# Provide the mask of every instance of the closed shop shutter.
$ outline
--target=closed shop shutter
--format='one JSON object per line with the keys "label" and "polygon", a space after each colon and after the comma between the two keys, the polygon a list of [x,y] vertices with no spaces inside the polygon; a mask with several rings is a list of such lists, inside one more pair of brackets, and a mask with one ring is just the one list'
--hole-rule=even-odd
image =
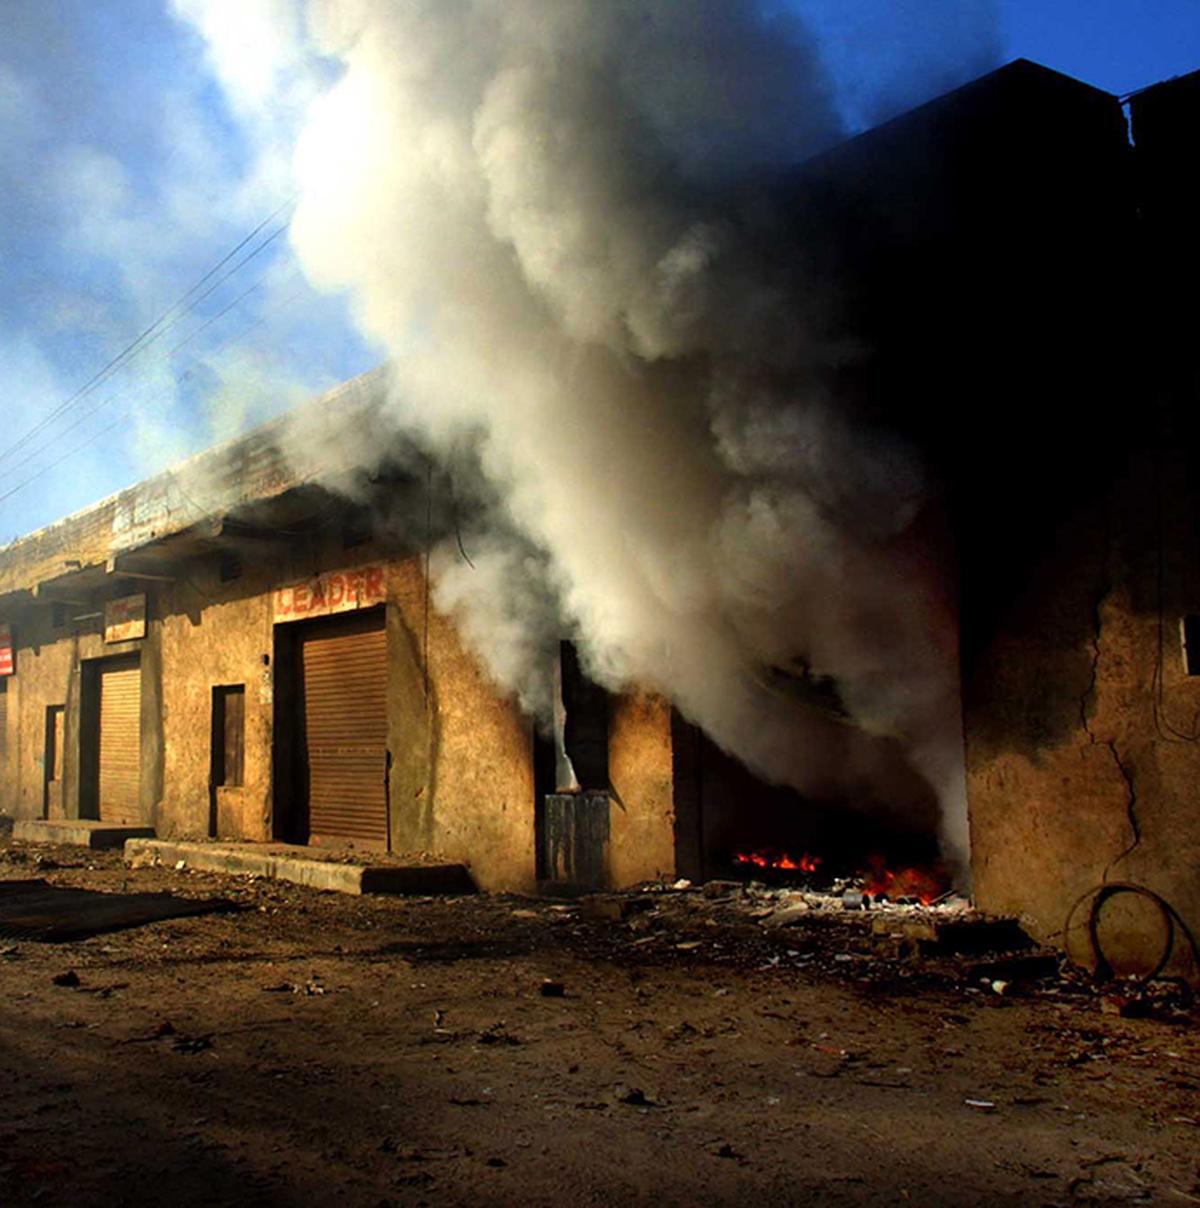
{"label": "closed shop shutter", "polygon": [[388,845],[387,770],[386,634],[382,614],[321,623],[301,638],[307,766],[309,837],[315,843],[351,842],[360,846],[385,849]]}
{"label": "closed shop shutter", "polygon": [[98,788],[100,821],[133,825],[141,822],[140,799],[140,740],[141,684],[140,665],[136,661],[116,663],[100,672],[99,741],[99,769]]}

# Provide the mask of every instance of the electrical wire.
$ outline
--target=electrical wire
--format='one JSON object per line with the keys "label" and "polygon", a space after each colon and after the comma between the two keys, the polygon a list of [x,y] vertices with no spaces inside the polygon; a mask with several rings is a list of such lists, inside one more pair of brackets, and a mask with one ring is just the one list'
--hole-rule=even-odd
{"label": "electrical wire", "polygon": [[[118,399],[120,395],[115,393],[108,396],[94,407],[76,418],[73,422],[27,456],[20,464],[26,464],[50,448],[65,435],[77,428],[102,409]],[[295,301],[305,291],[301,290],[295,291],[257,321],[209,350],[207,355],[211,356],[238,342],[266,321],[267,317],[277,314]],[[212,322],[221,317],[262,283],[264,275],[257,284],[246,291],[211,319],[196,330],[167,356],[174,356],[176,351]],[[194,360],[191,367],[176,380],[176,384],[188,380],[200,363]],[[129,407],[136,400],[129,400],[122,414],[127,417]]]}
{"label": "electrical wire", "polygon": [[[41,467],[0,495],[1,504],[70,458],[96,442],[129,418],[131,408],[139,401],[143,403],[161,400],[166,394],[160,394],[149,399],[129,399],[113,421],[51,462]],[[281,302],[268,313],[210,350],[210,355],[220,352],[242,340],[272,317],[296,301],[305,292],[301,288]],[[74,422],[21,461],[17,466],[29,464],[32,460],[52,447],[65,435],[85,422],[119,397],[114,393],[77,418]],[[174,381],[174,386],[187,381],[200,366],[200,361],[195,361],[190,368]],[[200,506],[193,501],[193,506]]]}
{"label": "electrical wire", "polygon": [[1191,930],[1175,908],[1160,895],[1144,886],[1129,882],[1106,882],[1091,888],[1077,898],[1068,912],[1063,927],[1063,944],[1069,943],[1072,923],[1081,906],[1090,898],[1091,902],[1085,926],[1089,946],[1090,962],[1099,980],[1111,980],[1114,975],[1113,966],[1103,949],[1099,934],[1100,913],[1105,903],[1122,893],[1145,897],[1157,906],[1164,921],[1165,939],[1159,958],[1149,973],[1139,979],[1139,984],[1144,985],[1156,979],[1166,968],[1174,952],[1178,935],[1182,934],[1188,943],[1196,968],[1200,970],[1200,946]]}
{"label": "electrical wire", "polygon": [[24,447],[74,405],[138,356],[175,326],[218,288],[226,280],[273,243],[287,228],[286,221],[202,293],[196,296],[213,277],[266,227],[294,204],[295,199],[291,198],[270,214],[218,261],[194,284],[119,353],[109,361],[70,396],[54,408],[13,444],[0,451],[0,463]]}
{"label": "electrical wire", "polygon": [[14,495],[47,472],[61,464],[80,451],[120,425],[125,416],[121,416],[107,427],[73,448],[56,460],[33,474],[6,492],[0,495],[0,504]]}
{"label": "electrical wire", "polygon": [[460,555],[472,570],[476,568],[465,547],[461,531],[457,501],[452,474],[448,479],[451,510],[457,545]]}
{"label": "electrical wire", "polygon": [[[182,348],[220,319],[247,297],[259,289],[270,273],[269,269],[258,278],[254,284],[237,296],[224,307],[199,325],[182,340],[171,348],[167,354],[168,359],[174,358]],[[288,283],[299,274],[296,270],[287,279]]]}

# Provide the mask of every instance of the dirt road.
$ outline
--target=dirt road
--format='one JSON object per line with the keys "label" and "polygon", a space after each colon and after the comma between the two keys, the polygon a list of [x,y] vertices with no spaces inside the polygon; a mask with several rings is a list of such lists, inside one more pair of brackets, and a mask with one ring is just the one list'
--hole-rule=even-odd
{"label": "dirt road", "polygon": [[0,1203],[8,1205],[526,1205],[625,1204],[1024,1205],[1200,1203],[1200,1046],[1195,1025],[1106,1015],[1099,996],[1066,987],[1004,997],[911,960],[882,966],[854,935],[812,923],[771,932],[725,920],[698,894],[674,894],[671,907],[600,919],[575,906],[503,898],[359,899],[168,869],[126,870],[117,858],[57,848],[40,856],[9,841],[0,846],[0,880],[40,876],[54,884],[231,897],[240,910],[140,927],[69,944],[0,941]]}

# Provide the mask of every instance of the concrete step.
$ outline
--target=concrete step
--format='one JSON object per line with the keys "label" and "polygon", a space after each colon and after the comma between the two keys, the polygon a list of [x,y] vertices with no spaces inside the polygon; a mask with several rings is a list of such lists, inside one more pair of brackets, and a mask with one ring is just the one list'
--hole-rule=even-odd
{"label": "concrete step", "polygon": [[286,881],[316,889],[353,894],[461,895],[477,892],[466,866],[459,864],[434,865],[362,862],[323,858],[313,849],[297,845],[245,843],[222,843],[131,837],[125,845],[125,861],[133,867],[184,865],[191,869],[235,875],[251,875]]}
{"label": "concrete step", "polygon": [[120,847],[129,839],[153,838],[154,827],[112,823],[87,819],[18,819],[13,822],[12,835],[14,839],[35,843],[71,845],[95,849],[108,849]]}

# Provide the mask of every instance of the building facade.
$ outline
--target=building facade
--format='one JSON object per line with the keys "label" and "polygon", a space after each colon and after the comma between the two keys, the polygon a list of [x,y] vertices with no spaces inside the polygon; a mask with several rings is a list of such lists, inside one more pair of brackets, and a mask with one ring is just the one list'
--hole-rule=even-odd
{"label": "building facade", "polygon": [[[839,304],[830,326],[868,350],[833,387],[922,449],[941,486],[959,598],[964,738],[975,900],[982,908],[1017,915],[1032,934],[1091,964],[1196,977],[1200,907],[1200,496],[1193,467],[1199,381],[1194,353],[1197,183],[1189,147],[1200,120],[1200,75],[1166,83],[1131,101],[1133,138],[1118,99],[1029,63],[1017,63],[823,155],[777,188],[796,212],[796,246]],[[566,881],[581,887],[625,886],[656,877],[729,875],[740,849],[835,850],[884,822],[835,816],[758,782],[653,693],[582,697],[599,769],[588,791],[562,801],[550,751],[514,701],[497,692],[449,619],[432,606],[422,523],[373,529],[344,480],[360,473],[348,431],[370,431],[380,379],[371,374],[281,420],[0,550],[0,804],[14,817],[85,817],[151,826],[161,835],[319,843],[396,852],[430,851],[467,864],[480,887],[524,892]],[[409,465],[375,488],[428,501],[434,479]],[[935,818],[918,809],[894,845],[931,856]],[[296,427],[322,458],[296,457]]]}
{"label": "building facade", "polygon": [[[276,442],[284,426],[275,423],[18,542],[4,552],[0,603],[12,650],[12,674],[1,677],[4,809],[17,818],[84,818],[154,829],[159,835],[322,844],[368,851],[433,852],[467,864],[481,888],[534,892],[539,880],[535,844],[534,727],[513,701],[499,695],[446,618],[430,605],[424,546],[381,536],[338,494],[298,481]],[[603,851],[605,880],[626,884],[673,873],[669,704],[636,694],[608,703],[612,785],[637,811],[614,811]],[[321,436],[368,423],[380,380],[371,374],[310,405],[313,445],[328,446]],[[209,514],[197,501],[198,482],[210,494],[236,483],[229,510]]]}

